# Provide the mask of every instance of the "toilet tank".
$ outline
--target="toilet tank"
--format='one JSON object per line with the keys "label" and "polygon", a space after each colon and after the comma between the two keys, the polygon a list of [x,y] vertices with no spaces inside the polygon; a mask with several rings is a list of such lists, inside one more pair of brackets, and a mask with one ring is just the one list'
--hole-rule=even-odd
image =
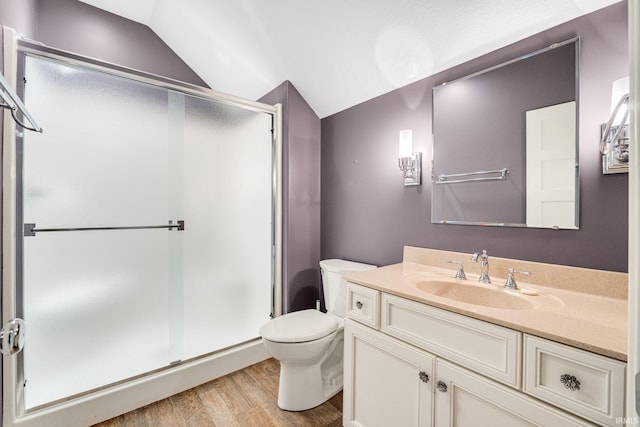
{"label": "toilet tank", "polygon": [[328,312],[340,317],[344,318],[346,314],[346,280],[342,279],[343,274],[347,274],[351,272],[362,271],[373,269],[378,267],[372,265],[337,259],[328,259],[320,261],[320,265],[325,303]]}

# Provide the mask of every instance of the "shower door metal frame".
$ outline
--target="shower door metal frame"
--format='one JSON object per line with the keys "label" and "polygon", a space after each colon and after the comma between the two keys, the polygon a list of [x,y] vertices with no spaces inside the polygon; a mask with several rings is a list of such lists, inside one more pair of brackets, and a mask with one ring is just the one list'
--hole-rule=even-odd
{"label": "shower door metal frame", "polygon": [[[3,73],[9,82],[16,86],[18,64],[18,54],[49,59],[66,64],[101,72],[208,100],[242,108],[247,110],[269,114],[272,118],[272,191],[271,214],[272,218],[271,237],[271,316],[281,315],[282,308],[282,109],[280,104],[271,105],[249,100],[198,86],[69,52],[51,48],[31,41],[17,39],[15,31],[6,27],[0,27],[3,33]],[[16,175],[16,142],[23,134],[7,116],[6,110],[3,118],[2,149],[3,190],[2,203],[2,321],[22,315],[21,291],[18,287],[17,272],[18,261],[17,246],[19,238],[23,231],[17,217],[18,201],[16,197],[19,181]],[[24,380],[22,376],[22,353],[2,360],[3,385],[2,393],[3,407],[3,420],[8,419],[25,426],[39,425],[44,417],[58,406],[63,407],[62,411],[69,410],[68,401],[56,402],[46,406],[25,411],[21,384]],[[188,369],[190,363],[197,367],[208,362],[203,359],[232,349],[225,349],[186,362],[182,367],[168,366],[159,371]],[[91,405],[90,398],[95,391],[89,391],[77,398],[75,405]],[[223,365],[218,371],[223,372],[230,369],[228,361],[234,357],[220,354]],[[105,390],[123,388],[130,379],[120,383],[106,386],[97,392],[105,394]],[[252,357],[262,357],[249,347],[252,343],[241,343],[237,347],[247,348]],[[159,381],[167,381],[160,371]],[[146,373],[132,380],[144,378]],[[72,407],[69,416],[74,413]]]}

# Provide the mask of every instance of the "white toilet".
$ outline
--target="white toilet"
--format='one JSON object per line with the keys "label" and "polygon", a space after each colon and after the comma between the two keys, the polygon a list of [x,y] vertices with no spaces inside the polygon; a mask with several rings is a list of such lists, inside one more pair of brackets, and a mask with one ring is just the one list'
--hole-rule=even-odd
{"label": "white toilet", "polygon": [[279,383],[278,406],[284,410],[297,411],[307,410],[323,403],[341,390],[343,382],[343,333],[346,298],[346,281],[341,278],[343,273],[368,270],[376,267],[371,265],[336,259],[320,261],[325,302],[328,312],[324,313],[311,309],[286,314],[270,321],[261,327],[260,332],[265,346],[272,356],[280,361],[281,366]]}

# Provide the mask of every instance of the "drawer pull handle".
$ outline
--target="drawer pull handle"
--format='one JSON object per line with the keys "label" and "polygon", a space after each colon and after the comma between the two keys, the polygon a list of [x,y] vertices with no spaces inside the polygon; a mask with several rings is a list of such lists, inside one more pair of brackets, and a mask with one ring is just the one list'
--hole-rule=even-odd
{"label": "drawer pull handle", "polygon": [[575,391],[580,390],[580,386],[581,384],[580,382],[575,376],[567,374],[563,374],[560,378],[561,383],[568,389],[572,391]]}
{"label": "drawer pull handle", "polygon": [[359,301],[357,301],[356,304],[357,309],[362,309],[363,305],[363,303]]}
{"label": "drawer pull handle", "polygon": [[448,387],[445,382],[444,382],[440,380],[437,383],[437,389],[441,392],[447,392],[448,388]]}
{"label": "drawer pull handle", "polygon": [[422,371],[419,374],[419,379],[425,383],[428,383],[429,381],[429,375]]}

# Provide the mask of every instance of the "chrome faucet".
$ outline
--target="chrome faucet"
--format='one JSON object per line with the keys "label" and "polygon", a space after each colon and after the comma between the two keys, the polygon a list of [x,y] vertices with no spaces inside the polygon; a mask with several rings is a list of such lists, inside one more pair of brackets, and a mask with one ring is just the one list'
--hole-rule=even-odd
{"label": "chrome faucet", "polygon": [[488,283],[486,284],[492,283],[488,273],[489,267],[487,251],[483,249],[482,254],[477,253],[473,253],[470,260],[473,262],[478,262],[478,258],[482,259],[481,260],[481,273],[478,281],[482,283]]}

